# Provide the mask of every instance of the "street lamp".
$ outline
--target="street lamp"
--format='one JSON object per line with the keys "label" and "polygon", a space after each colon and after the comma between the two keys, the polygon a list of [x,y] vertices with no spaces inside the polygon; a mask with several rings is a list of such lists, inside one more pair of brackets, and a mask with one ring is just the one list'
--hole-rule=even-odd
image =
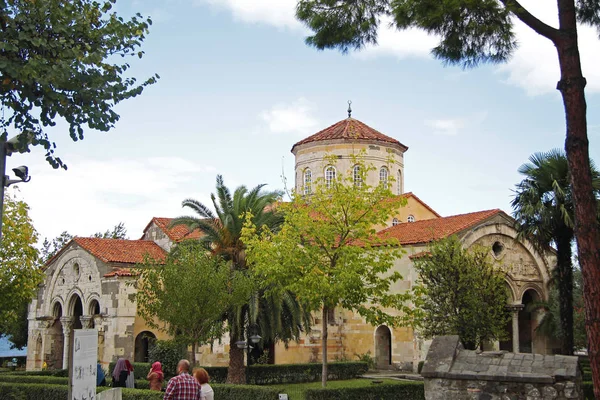
{"label": "street lamp", "polygon": [[3,211],[4,189],[12,184],[24,182],[29,182],[31,178],[29,174],[27,166],[22,166],[12,169],[18,179],[11,179],[6,173],[6,157],[11,155],[15,152],[25,152],[34,138],[34,135],[29,133],[23,133],[5,142],[0,140],[0,224],[0,241],[2,238],[2,225]]}

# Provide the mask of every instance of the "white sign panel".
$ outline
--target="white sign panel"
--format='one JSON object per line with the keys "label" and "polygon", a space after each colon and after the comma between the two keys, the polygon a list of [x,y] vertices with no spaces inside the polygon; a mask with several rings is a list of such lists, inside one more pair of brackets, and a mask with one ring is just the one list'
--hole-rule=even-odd
{"label": "white sign panel", "polygon": [[95,400],[96,396],[97,353],[98,339],[98,331],[94,329],[74,329],[73,348],[73,353],[71,377],[71,400]]}

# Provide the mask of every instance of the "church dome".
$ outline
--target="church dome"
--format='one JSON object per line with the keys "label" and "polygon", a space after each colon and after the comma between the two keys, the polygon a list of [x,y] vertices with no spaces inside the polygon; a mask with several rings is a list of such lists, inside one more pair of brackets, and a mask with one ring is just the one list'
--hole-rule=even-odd
{"label": "church dome", "polygon": [[366,143],[383,142],[389,146],[396,147],[404,153],[409,148],[392,137],[387,136],[356,119],[352,118],[346,118],[298,142],[292,147],[291,151],[294,155],[299,147],[306,144],[318,142],[340,141],[347,142],[361,142]]}

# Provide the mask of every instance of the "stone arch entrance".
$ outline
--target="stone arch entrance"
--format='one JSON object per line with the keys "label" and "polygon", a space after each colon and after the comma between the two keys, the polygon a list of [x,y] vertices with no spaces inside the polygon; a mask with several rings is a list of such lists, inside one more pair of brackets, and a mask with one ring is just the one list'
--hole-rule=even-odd
{"label": "stone arch entrance", "polygon": [[61,319],[63,316],[63,310],[60,302],[56,301],[52,308],[52,316],[54,319],[51,326],[48,328],[46,350],[48,352],[45,359],[48,369],[61,369],[63,365],[63,350],[64,342],[63,327]]}
{"label": "stone arch entrance", "polygon": [[376,365],[378,369],[390,369],[392,366],[392,341],[391,332],[389,328],[385,325],[381,325],[376,329],[375,334],[375,357]]}
{"label": "stone arch entrance", "polygon": [[148,362],[149,358],[149,352],[153,345],[156,340],[156,336],[152,332],[148,331],[143,331],[137,335],[135,341],[135,345],[134,362]]}
{"label": "stone arch entrance", "polygon": [[75,294],[71,297],[69,304],[70,315],[72,318],[72,329],[81,329],[82,327],[81,317],[83,314],[83,304],[81,299],[79,295]]}
{"label": "stone arch entrance", "polygon": [[519,350],[523,353],[532,353],[534,346],[534,331],[537,326],[537,312],[531,310],[532,304],[540,301],[540,297],[536,290],[532,289],[528,289],[523,294],[522,299],[523,309],[519,311]]}

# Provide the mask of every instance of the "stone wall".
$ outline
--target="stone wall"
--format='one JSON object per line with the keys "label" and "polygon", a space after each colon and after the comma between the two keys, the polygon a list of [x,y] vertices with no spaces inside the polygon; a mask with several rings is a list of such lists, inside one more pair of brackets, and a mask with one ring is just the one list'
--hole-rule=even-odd
{"label": "stone wall", "polygon": [[435,338],[430,347],[422,372],[425,382],[425,400],[484,399],[512,400],[557,399],[584,399],[580,386],[581,376],[577,357],[570,356],[530,354],[499,352],[481,352],[464,349],[457,336],[445,336]]}

